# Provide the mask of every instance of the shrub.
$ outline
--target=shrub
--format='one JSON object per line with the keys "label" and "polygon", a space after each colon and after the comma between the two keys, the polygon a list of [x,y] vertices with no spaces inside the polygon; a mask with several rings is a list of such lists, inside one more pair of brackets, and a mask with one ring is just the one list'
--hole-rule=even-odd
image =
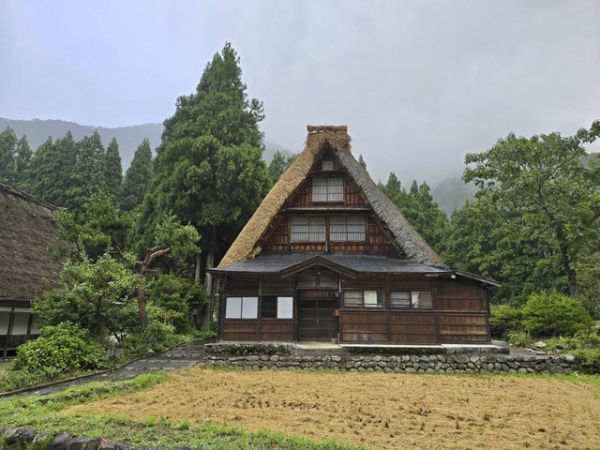
{"label": "shrub", "polygon": [[176,343],[177,339],[174,333],[174,327],[171,325],[165,324],[159,321],[154,320],[149,323],[144,333],[144,337],[153,351],[161,351]]}
{"label": "shrub", "polygon": [[518,330],[522,329],[522,310],[511,306],[507,304],[503,304],[501,305],[492,305],[490,312],[490,326],[491,334],[495,337],[502,337],[512,330]]}
{"label": "shrub", "polygon": [[63,374],[79,370],[87,370],[108,367],[109,363],[105,358],[103,347],[90,337],[89,333],[70,323],[66,322],[55,326],[47,326],[42,328],[40,337],[35,340],[29,341],[18,347],[17,356],[8,369],[0,378],[0,388],[4,390],[11,390],[46,382],[56,378]]}
{"label": "shrub", "polygon": [[578,331],[588,329],[592,323],[592,319],[579,300],[575,299],[554,292],[549,294],[543,293],[530,295],[526,303],[522,309],[523,317],[522,322],[524,327],[534,335],[543,336],[555,336],[559,335],[572,336]]}
{"label": "shrub", "polygon": [[524,347],[528,345],[531,340],[529,333],[525,330],[511,330],[507,332],[507,340],[509,345],[517,347]]}
{"label": "shrub", "polygon": [[184,333],[190,331],[191,326],[190,315],[196,314],[197,311],[206,300],[202,286],[186,279],[172,275],[163,275],[155,281],[149,291],[149,296],[152,303],[160,308],[167,313],[164,317],[161,317],[162,321],[174,325],[177,333]]}
{"label": "shrub", "polygon": [[573,353],[579,360],[581,368],[585,371],[589,373],[600,373],[600,348],[592,348],[588,349],[581,349],[577,350]]}

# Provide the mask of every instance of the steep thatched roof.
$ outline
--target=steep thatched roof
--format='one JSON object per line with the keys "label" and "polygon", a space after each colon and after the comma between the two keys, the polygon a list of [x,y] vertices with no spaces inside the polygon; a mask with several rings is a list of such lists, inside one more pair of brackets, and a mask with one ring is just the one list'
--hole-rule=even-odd
{"label": "steep thatched roof", "polygon": [[364,193],[374,211],[391,232],[397,245],[404,251],[408,258],[417,262],[430,265],[443,265],[441,258],[430,248],[404,217],[397,208],[379,189],[362,166],[355,160],[350,151],[350,137],[345,126],[307,126],[308,132],[306,147],[296,160],[273,187],[231,246],[218,267],[223,267],[244,261],[259,254],[262,249],[256,245],[286,200],[306,178],[322,149],[328,146],[335,151],[341,163]]}
{"label": "steep thatched roof", "polygon": [[62,261],[56,261],[48,251],[48,246],[64,247],[66,244],[57,240],[58,224],[55,214],[57,207],[29,194],[6,185],[0,183],[0,300],[21,301],[29,301],[39,296],[43,290],[57,285],[60,271],[62,267]]}

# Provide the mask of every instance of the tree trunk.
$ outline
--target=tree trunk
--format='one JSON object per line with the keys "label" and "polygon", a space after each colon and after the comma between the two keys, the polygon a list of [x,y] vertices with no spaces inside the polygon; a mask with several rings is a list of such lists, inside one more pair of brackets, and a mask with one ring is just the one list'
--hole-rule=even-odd
{"label": "tree trunk", "polygon": [[557,227],[556,232],[556,236],[558,243],[561,256],[561,264],[565,273],[567,277],[569,289],[569,293],[572,297],[576,294],[577,286],[576,278],[576,274],[575,270],[571,267],[568,253],[569,245],[564,233],[562,227]]}
{"label": "tree trunk", "polygon": [[212,290],[212,274],[207,270],[214,266],[214,250],[210,249],[207,255],[205,270],[205,293],[209,300],[208,302],[204,304],[202,310],[203,310],[202,319],[201,329],[204,331],[210,328],[211,311],[212,297],[211,298]]}
{"label": "tree trunk", "polygon": [[140,317],[142,334],[146,329],[148,324],[148,320],[145,305],[145,276],[146,270],[143,266],[140,272],[140,284],[138,288],[138,306]]}

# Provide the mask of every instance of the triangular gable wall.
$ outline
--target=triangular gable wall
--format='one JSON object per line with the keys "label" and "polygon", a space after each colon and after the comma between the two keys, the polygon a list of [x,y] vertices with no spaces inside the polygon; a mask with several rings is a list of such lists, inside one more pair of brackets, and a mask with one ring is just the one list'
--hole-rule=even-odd
{"label": "triangular gable wall", "polygon": [[221,261],[218,267],[223,267],[244,261],[259,254],[262,249],[256,245],[260,239],[267,231],[271,222],[276,216],[286,200],[306,178],[324,146],[328,145],[334,149],[342,165],[363,191],[374,211],[392,233],[398,246],[403,249],[407,257],[420,263],[432,265],[443,265],[441,258],[430,248],[404,217],[397,208],[379,189],[362,166],[354,158],[350,152],[350,137],[345,126],[336,127],[330,126],[317,127],[307,126],[309,132],[305,149],[272,188],[254,214],[242,230]]}

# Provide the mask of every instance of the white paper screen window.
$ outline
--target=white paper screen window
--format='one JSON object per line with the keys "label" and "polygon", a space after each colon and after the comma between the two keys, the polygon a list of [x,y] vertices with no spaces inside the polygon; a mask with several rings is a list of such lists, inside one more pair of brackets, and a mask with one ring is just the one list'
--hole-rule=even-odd
{"label": "white paper screen window", "polygon": [[240,297],[227,297],[226,310],[225,319],[237,319],[241,318],[242,298]]}
{"label": "white paper screen window", "polygon": [[316,202],[340,202],[344,200],[344,187],[343,178],[339,177],[333,177],[329,178],[313,178],[312,183],[312,200]]}
{"label": "white paper screen window", "polygon": [[291,218],[291,242],[296,242],[325,241],[326,229],[326,222],[325,217],[307,217],[295,216]]}
{"label": "white paper screen window", "polygon": [[377,291],[375,290],[365,290],[364,293],[364,306],[367,307],[376,307],[378,306],[377,297]]}
{"label": "white paper screen window", "polygon": [[242,306],[242,314],[241,319],[257,319],[258,303],[258,297],[243,297]]}
{"label": "white paper screen window", "polygon": [[329,171],[333,170],[333,161],[331,160],[323,160],[322,163],[322,171]]}
{"label": "white paper screen window", "polygon": [[293,319],[293,297],[277,297],[277,319]]}
{"label": "white paper screen window", "polygon": [[358,290],[345,290],[344,293],[344,305],[347,306],[356,306],[361,307],[362,305],[362,292]]}
{"label": "white paper screen window", "polygon": [[330,219],[330,241],[364,241],[366,238],[366,229],[365,218],[361,216],[332,216]]}

